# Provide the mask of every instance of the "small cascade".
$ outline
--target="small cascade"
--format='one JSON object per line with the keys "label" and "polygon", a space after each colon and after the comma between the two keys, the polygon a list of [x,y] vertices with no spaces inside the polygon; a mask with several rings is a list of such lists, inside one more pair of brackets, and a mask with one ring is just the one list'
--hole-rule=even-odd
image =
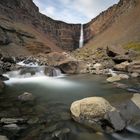
{"label": "small cascade", "polygon": [[80,36],[79,43],[79,48],[82,48],[84,43],[84,35],[83,28],[83,24],[81,24]]}
{"label": "small cascade", "polygon": [[42,67],[25,67],[21,69],[20,70],[7,72],[6,74],[2,74],[5,76],[9,78],[9,79],[14,78],[26,78],[35,77],[44,76],[45,74],[44,73],[44,69],[46,68]]}
{"label": "small cascade", "polygon": [[109,73],[107,73],[112,75],[110,76],[116,76],[118,74],[114,73],[116,72],[111,69],[109,69]]}
{"label": "small cascade", "polygon": [[61,70],[58,68],[54,68],[53,71],[53,76],[58,76],[62,75]]}
{"label": "small cascade", "polygon": [[35,67],[31,67],[27,66],[29,67],[24,67],[21,69],[20,70],[7,72],[8,73],[2,75],[5,76],[9,78],[9,79],[13,78],[11,79],[16,78],[23,78],[38,77],[42,76],[53,77],[59,77],[64,75],[62,74],[60,69],[58,68],[43,66]]}

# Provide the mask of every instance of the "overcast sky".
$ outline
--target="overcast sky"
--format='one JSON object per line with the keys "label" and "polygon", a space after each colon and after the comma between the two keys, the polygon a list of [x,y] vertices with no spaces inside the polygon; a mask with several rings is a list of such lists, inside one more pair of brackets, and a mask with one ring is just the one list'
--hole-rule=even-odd
{"label": "overcast sky", "polygon": [[52,18],[57,20],[61,20],[70,23],[85,23],[90,21],[91,19],[95,17],[100,13],[105,10],[109,7],[116,3],[118,3],[119,0],[33,0],[35,4],[39,7],[40,12]]}

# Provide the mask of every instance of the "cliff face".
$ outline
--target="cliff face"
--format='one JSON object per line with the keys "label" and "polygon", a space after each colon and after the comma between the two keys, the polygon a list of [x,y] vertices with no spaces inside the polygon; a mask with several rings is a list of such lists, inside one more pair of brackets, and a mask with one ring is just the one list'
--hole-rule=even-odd
{"label": "cliff face", "polygon": [[[57,50],[61,51],[61,49],[69,51],[73,50],[79,47],[80,28],[80,24],[68,24],[60,21],[56,21],[40,13],[38,7],[34,4],[32,0],[0,0],[0,34],[1,32],[0,39],[0,45],[4,46],[5,45],[10,45],[14,43],[15,46],[25,46],[27,47],[29,51],[38,52],[49,52],[52,50]],[[1,48],[4,49],[4,47]]]}
{"label": "cliff face", "polygon": [[[120,20],[121,23],[121,18],[119,18],[123,15],[127,14],[127,12],[131,11],[133,8],[134,10],[137,4],[138,6],[139,0],[120,0],[119,3],[114,5],[105,11],[103,12],[95,18],[88,23],[84,25],[84,33],[85,43],[86,43],[92,39],[93,39],[98,35],[102,33],[104,31],[112,26],[112,24],[113,24],[118,20]],[[129,19],[125,19],[123,20],[127,20]],[[129,18],[131,18],[130,16]],[[122,30],[123,32],[123,29]]]}

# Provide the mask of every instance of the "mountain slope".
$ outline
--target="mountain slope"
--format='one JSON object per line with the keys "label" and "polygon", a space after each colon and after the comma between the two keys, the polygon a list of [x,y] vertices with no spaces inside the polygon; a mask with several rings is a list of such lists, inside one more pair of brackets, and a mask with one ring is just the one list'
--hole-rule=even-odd
{"label": "mountain slope", "polygon": [[137,51],[140,50],[140,4],[140,0],[119,0],[121,1],[117,4],[113,6],[104,12],[103,12],[89,23],[84,25],[84,31],[85,43],[85,47],[79,52],[83,52],[88,50],[91,51],[91,49],[96,49],[100,47],[105,47],[109,46],[120,47],[136,49]]}

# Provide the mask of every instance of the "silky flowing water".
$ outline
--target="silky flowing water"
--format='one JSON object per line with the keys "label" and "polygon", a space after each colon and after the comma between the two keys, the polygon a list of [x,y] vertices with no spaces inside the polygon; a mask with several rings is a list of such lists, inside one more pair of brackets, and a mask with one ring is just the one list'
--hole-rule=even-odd
{"label": "silky flowing water", "polygon": [[[12,78],[6,82],[6,87],[4,91],[1,95],[0,102],[0,114],[1,116],[6,114],[9,117],[13,117],[30,118],[34,121],[39,119],[42,123],[29,126],[21,131],[18,135],[14,136],[9,132],[5,132],[11,139],[18,140],[78,140],[140,140],[140,125],[133,126],[129,126],[127,129],[120,133],[106,134],[102,134],[94,132],[93,130],[77,123],[73,121],[70,115],[70,106],[72,102],[86,97],[100,96],[105,98],[113,105],[123,102],[128,99],[132,97],[131,93],[125,90],[113,87],[113,85],[106,82],[106,77],[94,75],[85,74],[83,75],[75,75],[59,77],[53,77],[41,76],[26,78]],[[29,92],[33,94],[36,98],[35,102],[27,104],[25,103],[20,103],[17,98],[24,92]],[[137,89],[140,83],[139,78],[135,80],[130,80],[129,82],[125,81],[124,82],[133,86],[137,84]],[[53,137],[54,135],[56,136],[59,131],[65,131],[69,129],[69,133],[65,133],[65,134],[58,137]]]}

